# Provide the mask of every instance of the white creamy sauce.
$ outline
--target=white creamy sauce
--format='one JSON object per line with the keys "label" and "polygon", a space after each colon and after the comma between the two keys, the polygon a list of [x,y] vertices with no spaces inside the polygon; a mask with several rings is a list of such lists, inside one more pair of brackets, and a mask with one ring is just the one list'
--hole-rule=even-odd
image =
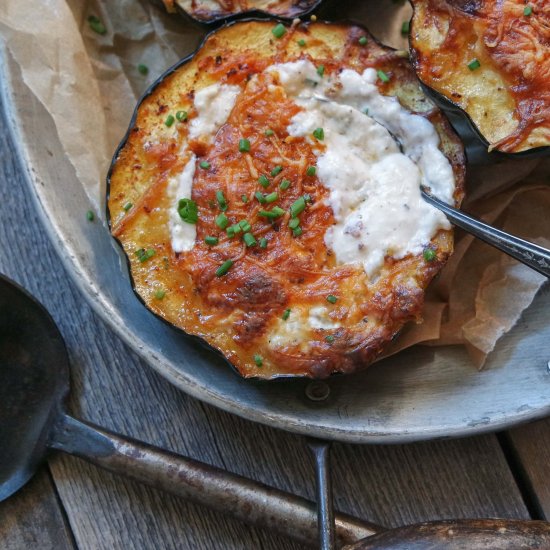
{"label": "white creamy sauce", "polygon": [[294,116],[288,128],[289,135],[307,137],[315,144],[312,134],[316,128],[323,128],[325,136],[318,153],[317,176],[330,192],[328,202],[334,212],[336,224],[325,233],[325,244],[335,252],[338,263],[361,263],[369,277],[375,277],[383,264],[386,254],[398,259],[421,252],[440,228],[449,229],[450,225],[445,216],[421,198],[420,183],[429,186],[434,194],[446,202],[452,203],[455,183],[451,165],[438,148],[439,138],[434,126],[421,116],[411,114],[399,104],[398,99],[381,95],[375,84],[377,76],[375,69],[368,68],[361,74],[347,68],[334,77],[322,78],[308,59],[271,66],[267,71],[276,72],[288,96],[293,97],[302,110]]}
{"label": "white creamy sauce", "polygon": [[317,306],[309,309],[308,321],[308,325],[312,328],[317,329],[330,329],[338,327],[339,325],[331,320],[329,316],[329,312],[327,308],[323,306]]}

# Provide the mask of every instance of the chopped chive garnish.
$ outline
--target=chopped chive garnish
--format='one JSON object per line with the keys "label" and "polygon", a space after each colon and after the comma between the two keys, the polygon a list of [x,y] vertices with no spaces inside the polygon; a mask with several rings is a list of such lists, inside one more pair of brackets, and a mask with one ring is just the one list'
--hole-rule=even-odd
{"label": "chopped chive garnish", "polygon": [[377,70],[377,74],[379,79],[383,82],[386,83],[390,81],[390,79],[388,75],[382,70]]}
{"label": "chopped chive garnish", "polygon": [[316,128],[313,132],[313,136],[318,140],[320,141],[324,140],[324,129],[322,128]]}
{"label": "chopped chive garnish", "polygon": [[154,297],[159,300],[161,300],[165,297],[166,293],[167,292],[163,289],[157,289],[154,294]]}
{"label": "chopped chive garnish", "polygon": [[218,190],[217,192],[216,190],[216,198],[219,206],[222,211],[226,211],[228,207],[227,202],[227,201],[222,190]]}
{"label": "chopped chive garnish", "polygon": [[144,64],[138,64],[137,69],[139,73],[143,75],[147,75],[149,71],[148,67]]}
{"label": "chopped chive garnish", "polygon": [[532,13],[532,7],[530,6],[525,6],[525,7],[523,11],[523,15],[526,16],[530,16]]}
{"label": "chopped chive garnish", "polygon": [[87,220],[91,222],[94,221],[95,217],[94,212],[90,210],[88,212],[87,210],[86,216]]}
{"label": "chopped chive garnish", "polygon": [[251,233],[248,232],[243,235],[243,239],[245,243],[248,247],[251,247],[257,245],[257,242],[255,238]]}
{"label": "chopped chive garnish", "polygon": [[181,110],[176,113],[176,119],[181,122],[187,120],[188,116],[188,115],[187,111]]}
{"label": "chopped chive garnish", "polygon": [[281,190],[286,190],[290,187],[291,183],[289,180],[285,179],[283,179],[280,184],[279,186]]}
{"label": "chopped chive garnish", "polygon": [[207,170],[208,169],[212,166],[211,165],[208,161],[201,161],[200,164],[200,168]]}
{"label": "chopped chive garnish", "polygon": [[368,41],[366,36],[361,36],[358,41],[361,46],[365,46],[366,45]]}
{"label": "chopped chive garnish", "polygon": [[243,203],[247,203],[248,201],[248,196],[244,194],[241,197],[241,199]]}
{"label": "chopped chive garnish", "polygon": [[265,200],[267,204],[274,202],[278,199],[278,194],[277,192],[273,192],[265,196]]}
{"label": "chopped chive garnish", "polygon": [[261,356],[257,354],[255,355],[254,356],[254,361],[257,367],[262,367],[263,365],[263,360]]}
{"label": "chopped chive garnish", "polygon": [[204,241],[207,245],[212,246],[216,245],[219,243],[219,239],[216,237],[212,236],[209,236],[205,237]]}
{"label": "chopped chive garnish", "polygon": [[295,201],[290,207],[290,211],[291,215],[292,218],[296,218],[305,208],[306,206],[306,202],[304,197],[301,197]]}
{"label": "chopped chive garnish", "polygon": [[254,195],[260,204],[265,204],[266,202],[265,196],[260,192],[258,190]]}
{"label": "chopped chive garnish", "polygon": [[250,150],[250,142],[248,139],[244,138],[243,138],[239,140],[239,151],[242,153],[251,151]]}
{"label": "chopped chive garnish", "polygon": [[241,233],[242,229],[240,225],[238,224],[234,224],[226,229],[226,232],[229,238],[233,237],[238,234]]}
{"label": "chopped chive garnish", "polygon": [[258,179],[258,183],[263,187],[266,188],[268,187],[270,183],[269,179],[265,175],[261,175]]}
{"label": "chopped chive garnish", "polygon": [[259,242],[259,244],[260,248],[264,249],[267,248],[268,244],[268,242],[266,238],[261,238]]}
{"label": "chopped chive garnish", "polygon": [[216,276],[219,277],[224,276],[231,268],[232,267],[234,262],[232,260],[228,260],[219,266],[215,273]]}
{"label": "chopped chive garnish", "polygon": [[264,133],[265,136],[269,137],[274,135],[274,131],[271,129],[266,129]]}
{"label": "chopped chive garnish", "polygon": [[300,222],[301,221],[297,218],[290,219],[288,225],[290,229],[294,229],[299,226]]}
{"label": "chopped chive garnish", "polygon": [[303,39],[299,39],[297,42],[297,44],[301,47],[307,46],[306,45],[306,41]]}
{"label": "chopped chive garnish", "polygon": [[215,222],[217,226],[221,229],[226,229],[229,224],[229,221],[227,217],[223,212],[216,217]]}
{"label": "chopped chive garnish", "polygon": [[178,211],[180,218],[184,221],[188,223],[193,224],[197,223],[198,219],[198,208],[196,203],[192,200],[187,198],[183,198],[178,201]]}
{"label": "chopped chive garnish", "polygon": [[90,15],[88,18],[88,22],[91,29],[98,34],[103,35],[107,34],[107,29],[98,17],[94,15]]}
{"label": "chopped chive garnish", "polygon": [[339,299],[335,296],[331,294],[327,296],[326,300],[332,304],[335,304],[337,301]]}
{"label": "chopped chive garnish", "polygon": [[275,37],[279,39],[283,37],[286,33],[287,31],[284,25],[280,23],[279,23],[272,29],[272,33]]}
{"label": "chopped chive garnish", "polygon": [[127,202],[123,207],[124,211],[128,212],[131,208],[132,208],[133,204],[132,202]]}
{"label": "chopped chive garnish", "polygon": [[336,338],[332,335],[328,335],[325,337],[325,341],[328,343],[333,343],[335,339]]}
{"label": "chopped chive garnish", "polygon": [[316,167],[314,166],[309,166],[306,171],[306,175],[310,177],[315,176],[316,174]]}
{"label": "chopped chive garnish", "polygon": [[291,309],[286,309],[282,315],[281,319],[285,321],[289,318],[291,311]]}
{"label": "chopped chive garnish", "polygon": [[479,68],[481,65],[478,59],[476,58],[471,61],[467,65],[470,70],[473,71]]}
{"label": "chopped chive garnish", "polygon": [[167,116],[167,117],[165,120],[165,124],[167,127],[171,127],[173,124],[175,120],[175,117],[171,114]]}
{"label": "chopped chive garnish", "polygon": [[324,65],[320,65],[317,69],[317,74],[322,77],[324,75],[325,71],[325,67]]}
{"label": "chopped chive garnish", "polygon": [[283,215],[285,211],[281,208],[277,206],[275,206],[271,211],[261,210],[258,213],[259,216],[265,217],[269,219],[275,219]]}
{"label": "chopped chive garnish", "polygon": [[278,165],[274,167],[271,172],[271,176],[274,177],[278,175],[283,169],[283,167],[279,165]]}
{"label": "chopped chive garnish", "polygon": [[293,236],[296,237],[300,236],[303,232],[302,228],[299,226],[292,230]]}
{"label": "chopped chive garnish", "polygon": [[423,256],[426,261],[430,262],[436,259],[437,255],[435,251],[434,250],[430,248],[426,248],[423,253]]}
{"label": "chopped chive garnish", "polygon": [[142,263],[146,261],[155,255],[155,250],[153,249],[146,249],[142,248],[138,250],[135,253],[138,258],[138,260]]}
{"label": "chopped chive garnish", "polygon": [[243,232],[248,232],[251,230],[251,226],[249,222],[246,220],[241,220],[239,223],[239,225]]}
{"label": "chopped chive garnish", "polygon": [[405,35],[409,33],[410,27],[410,21],[406,20],[408,21],[403,21],[401,29],[401,34]]}

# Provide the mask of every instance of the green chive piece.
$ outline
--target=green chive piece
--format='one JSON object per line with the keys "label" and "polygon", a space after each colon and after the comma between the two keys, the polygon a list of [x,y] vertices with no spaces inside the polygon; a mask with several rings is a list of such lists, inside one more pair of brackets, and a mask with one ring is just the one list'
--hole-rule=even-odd
{"label": "green chive piece", "polygon": [[86,212],[86,219],[90,222],[94,221],[95,217],[94,212],[90,210]]}
{"label": "green chive piece", "polygon": [[287,30],[283,24],[279,23],[272,29],[272,33],[275,37],[279,39],[283,37],[286,34]]}
{"label": "green chive piece", "polygon": [[530,6],[525,6],[525,7],[523,11],[523,15],[526,16],[530,16],[532,13],[532,7]]}
{"label": "green chive piece", "polygon": [[228,207],[227,202],[227,201],[222,190],[218,190],[217,192],[216,190],[216,198],[219,206],[222,211],[226,211]]}
{"label": "green chive piece", "polygon": [[245,138],[243,138],[239,140],[239,151],[242,153],[249,152],[250,150],[251,145],[249,140]]}
{"label": "green chive piece", "polygon": [[198,207],[196,203],[192,200],[187,198],[183,198],[178,201],[178,212],[182,220],[188,223],[192,224],[196,224],[198,220]]}
{"label": "green chive piece", "polygon": [[260,248],[264,249],[267,248],[268,244],[268,242],[266,238],[261,238],[259,242],[259,244]]}
{"label": "green chive piece", "polygon": [[476,70],[476,69],[480,68],[481,65],[478,59],[476,58],[475,58],[467,64],[468,68],[472,71]]}
{"label": "green chive piece", "polygon": [[406,35],[409,33],[410,29],[410,21],[406,20],[408,21],[403,21],[401,29],[401,34]]}
{"label": "green chive piece", "polygon": [[279,186],[281,190],[286,190],[290,187],[291,183],[289,180],[285,179],[283,179],[280,184]]}
{"label": "green chive piece", "polygon": [[324,129],[322,128],[316,128],[313,132],[313,136],[318,140],[320,141],[324,140]]}
{"label": "green chive piece", "polygon": [[257,245],[257,242],[255,238],[252,234],[248,232],[243,235],[243,239],[245,243],[248,247],[251,247]]}
{"label": "green chive piece", "polygon": [[219,266],[215,273],[216,277],[221,277],[225,275],[230,270],[234,263],[232,260],[228,260]]}
{"label": "green chive piece", "polygon": [[306,171],[306,175],[310,177],[312,177],[316,175],[316,166],[309,166]]}
{"label": "green chive piece", "polygon": [[289,219],[288,225],[290,229],[294,229],[298,227],[300,223],[300,221],[298,218],[294,218],[290,220]]}
{"label": "green chive piece", "polygon": [[128,202],[123,206],[124,211],[128,212],[132,207],[134,203]]}
{"label": "green chive piece", "polygon": [[171,127],[173,124],[175,120],[175,117],[171,114],[167,116],[167,117],[165,120],[165,124],[167,127]]}
{"label": "green chive piece", "polygon": [[301,39],[297,41],[297,44],[301,47],[307,46],[306,45],[306,41],[303,39]]}
{"label": "green chive piece", "polygon": [[248,196],[244,194],[241,197],[241,199],[243,203],[247,203],[248,201]]}
{"label": "green chive piece", "polygon": [[273,136],[275,132],[271,129],[266,129],[264,133],[264,135],[268,137]]}
{"label": "green chive piece", "polygon": [[278,194],[277,192],[273,192],[265,196],[265,200],[267,204],[275,202],[278,198]]}
{"label": "green chive piece", "polygon": [[206,236],[204,240],[205,244],[212,246],[216,245],[219,243],[219,239],[217,237],[213,236]]}
{"label": "green chive piece", "polygon": [[275,206],[271,211],[261,210],[258,213],[259,216],[265,217],[269,219],[275,219],[283,215],[284,214],[284,210],[277,206]]}
{"label": "green chive piece", "polygon": [[254,195],[260,204],[265,204],[266,202],[265,196],[260,192],[258,190]]}
{"label": "green chive piece", "polygon": [[269,179],[265,175],[261,175],[258,179],[258,183],[263,187],[266,188],[268,187],[270,183]]}
{"label": "green chive piece", "polygon": [[328,335],[325,337],[325,341],[328,343],[333,343],[335,339],[336,338],[332,335]]}
{"label": "green chive piece", "polygon": [[155,250],[153,249],[146,249],[142,248],[138,250],[135,253],[141,263],[143,263],[154,256],[155,254]]}
{"label": "green chive piece", "polygon": [[304,197],[301,197],[295,201],[290,207],[290,211],[291,215],[292,218],[296,218],[301,212],[303,212],[306,207],[306,201]]}
{"label": "green chive piece", "polygon": [[88,18],[88,22],[91,29],[98,34],[103,35],[107,34],[107,29],[98,17],[94,15],[90,15]]}
{"label": "green chive piece", "polygon": [[299,226],[295,228],[292,231],[294,237],[298,237],[298,236],[302,235],[303,231],[301,227]]}
{"label": "green chive piece", "polygon": [[286,309],[282,315],[281,319],[285,321],[289,318],[291,311],[291,309]]}
{"label": "green chive piece", "polygon": [[233,237],[238,234],[242,232],[242,227],[238,224],[234,224],[226,229],[226,232],[229,237]]}
{"label": "green chive piece", "polygon": [[339,299],[335,296],[331,294],[327,296],[326,300],[332,304],[335,304],[337,301]]}
{"label": "green chive piece", "polygon": [[430,248],[426,248],[423,253],[424,260],[430,262],[436,259],[437,258],[437,254],[434,250]]}
{"label": "green chive piece", "polygon": [[365,46],[367,44],[368,40],[366,36],[361,36],[358,41],[361,46]]}
{"label": "green chive piece", "polygon": [[388,75],[383,71],[382,70],[378,70],[377,73],[378,77],[382,82],[387,83],[391,80],[390,79]]}
{"label": "green chive piece", "polygon": [[251,230],[251,226],[249,222],[246,220],[241,220],[239,223],[239,225],[243,232],[248,232]]}
{"label": "green chive piece", "polygon": [[186,121],[188,117],[188,113],[187,111],[181,110],[176,113],[176,119],[181,122]]}
{"label": "green chive piece", "polygon": [[323,76],[325,72],[325,67],[324,65],[320,65],[317,69],[317,74],[322,77],[324,77]]}
{"label": "green chive piece", "polygon": [[217,226],[221,229],[226,229],[229,224],[229,221],[227,217],[223,212],[216,217],[215,222]]}
{"label": "green chive piece", "polygon": [[137,69],[140,74],[144,75],[144,76],[148,74],[149,70],[147,66],[144,64],[138,64]]}
{"label": "green chive piece", "polygon": [[279,165],[278,165],[274,167],[271,172],[271,176],[274,177],[278,175],[283,169],[283,167]]}
{"label": "green chive piece", "polygon": [[262,367],[263,365],[263,360],[261,356],[257,354],[255,355],[254,356],[254,361],[257,367]]}
{"label": "green chive piece", "polygon": [[207,161],[202,161],[201,160],[200,165],[201,168],[206,170],[210,168],[211,166],[211,164]]}
{"label": "green chive piece", "polygon": [[166,293],[167,292],[163,289],[157,289],[154,294],[154,297],[159,300],[161,300],[165,297]]}

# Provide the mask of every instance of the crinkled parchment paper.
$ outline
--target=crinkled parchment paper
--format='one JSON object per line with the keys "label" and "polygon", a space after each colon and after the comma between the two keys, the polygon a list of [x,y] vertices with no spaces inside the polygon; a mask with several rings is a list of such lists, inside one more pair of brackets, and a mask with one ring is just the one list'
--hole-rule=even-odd
{"label": "crinkled parchment paper", "polygon": [[[73,0],[43,0],[39,6],[29,0],[2,0],[0,7],[0,33],[8,50],[20,67],[25,83],[52,116],[67,157],[76,169],[77,177],[100,214],[105,210],[105,177],[112,154],[125,133],[138,98],[155,79],[178,60],[195,49],[205,32],[175,16],[170,16],[146,0],[85,1]],[[420,342],[432,345],[464,344],[468,349],[475,364],[480,367],[501,336],[509,330],[532,301],[544,281],[542,276],[467,235],[457,232],[456,252],[441,275],[428,290],[423,324],[409,326],[396,341],[391,353]],[[494,165],[470,167],[466,210],[513,233],[545,245],[550,244],[550,162],[535,160],[514,160]],[[411,14],[407,3],[358,0],[354,2],[328,2],[321,17],[344,16],[364,22],[380,40],[395,47],[406,48],[406,42],[400,31],[402,22]],[[94,32],[87,23],[90,15],[98,16],[108,31],[103,35]],[[150,68],[146,76],[137,71],[140,63]]]}

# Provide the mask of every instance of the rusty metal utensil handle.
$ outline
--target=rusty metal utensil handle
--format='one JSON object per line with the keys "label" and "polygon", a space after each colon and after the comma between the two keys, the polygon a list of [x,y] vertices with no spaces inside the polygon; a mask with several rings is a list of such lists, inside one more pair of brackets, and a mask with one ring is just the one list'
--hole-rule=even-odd
{"label": "rusty metal utensil handle", "polygon": [[[317,547],[317,517],[316,504],[306,499],[180,455],[163,450],[133,439],[121,436],[89,423],[75,419],[66,414],[61,414],[52,429],[48,446],[81,458],[111,472],[122,475],[237,518],[247,523],[272,530],[310,546]],[[345,514],[335,513],[335,529],[338,547],[356,542],[383,530],[382,528]]]}

